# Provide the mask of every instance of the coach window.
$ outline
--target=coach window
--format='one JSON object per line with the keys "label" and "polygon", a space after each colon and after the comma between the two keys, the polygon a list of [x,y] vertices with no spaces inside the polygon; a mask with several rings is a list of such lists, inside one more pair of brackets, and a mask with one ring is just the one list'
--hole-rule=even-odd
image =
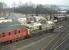
{"label": "coach window", "polygon": [[8,35],[11,35],[11,32],[9,32]]}
{"label": "coach window", "polygon": [[0,33],[0,37],[1,39],[1,35]]}
{"label": "coach window", "polygon": [[5,37],[5,33],[2,33],[2,37]]}
{"label": "coach window", "polygon": [[20,33],[20,30],[17,32]]}

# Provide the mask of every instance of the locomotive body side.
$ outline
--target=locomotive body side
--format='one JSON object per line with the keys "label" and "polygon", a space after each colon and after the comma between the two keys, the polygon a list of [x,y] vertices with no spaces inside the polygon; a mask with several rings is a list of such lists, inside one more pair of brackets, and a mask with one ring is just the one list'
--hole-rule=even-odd
{"label": "locomotive body side", "polygon": [[34,32],[34,34],[39,31],[42,24],[40,23],[34,23],[32,24],[28,24],[26,25],[28,29],[28,35],[32,35]]}
{"label": "locomotive body side", "polygon": [[[40,31],[43,30],[47,31],[48,30],[52,30],[53,32],[55,24],[53,21],[47,21],[46,18],[45,18],[41,16],[34,16],[30,17],[32,16],[28,17],[25,21],[26,21],[26,24],[24,24],[28,29],[28,35],[30,35],[34,33],[35,35],[35,33]],[[21,21],[21,24],[23,24],[23,21]]]}

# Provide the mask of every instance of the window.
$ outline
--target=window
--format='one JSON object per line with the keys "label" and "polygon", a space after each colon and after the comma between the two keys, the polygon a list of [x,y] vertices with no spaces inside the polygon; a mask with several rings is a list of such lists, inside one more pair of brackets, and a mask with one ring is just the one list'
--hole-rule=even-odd
{"label": "window", "polygon": [[11,32],[9,32],[8,35],[11,35]]}
{"label": "window", "polygon": [[20,30],[17,32],[20,33]]}
{"label": "window", "polygon": [[15,30],[15,34],[20,33],[20,30]]}
{"label": "window", "polygon": [[1,35],[0,33],[0,37],[1,39]]}
{"label": "window", "polygon": [[2,37],[5,37],[5,33],[2,33]]}

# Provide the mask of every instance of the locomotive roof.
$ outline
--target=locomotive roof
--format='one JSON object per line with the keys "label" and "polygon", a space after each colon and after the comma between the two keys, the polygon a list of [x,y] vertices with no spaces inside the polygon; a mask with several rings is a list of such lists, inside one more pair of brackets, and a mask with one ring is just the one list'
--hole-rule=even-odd
{"label": "locomotive roof", "polygon": [[5,23],[0,23],[0,32],[4,32],[17,29],[17,28],[21,28],[25,26],[24,25],[20,25],[20,23],[18,22],[3,22]]}

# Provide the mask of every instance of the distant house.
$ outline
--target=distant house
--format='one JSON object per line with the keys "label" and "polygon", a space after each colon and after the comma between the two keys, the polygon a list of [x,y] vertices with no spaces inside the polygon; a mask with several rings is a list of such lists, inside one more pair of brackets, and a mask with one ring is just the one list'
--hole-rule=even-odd
{"label": "distant house", "polygon": [[14,21],[18,21],[19,18],[25,18],[27,17],[21,14],[13,14],[11,15],[6,18],[11,19]]}
{"label": "distant house", "polygon": [[25,25],[27,23],[26,16],[22,14],[13,14],[9,16],[8,19],[12,19],[12,21],[21,23],[21,24]]}
{"label": "distant house", "polygon": [[59,10],[57,14],[55,14],[55,18],[62,21],[62,20],[66,20],[67,17],[66,16],[67,11],[61,10],[60,12]]}

